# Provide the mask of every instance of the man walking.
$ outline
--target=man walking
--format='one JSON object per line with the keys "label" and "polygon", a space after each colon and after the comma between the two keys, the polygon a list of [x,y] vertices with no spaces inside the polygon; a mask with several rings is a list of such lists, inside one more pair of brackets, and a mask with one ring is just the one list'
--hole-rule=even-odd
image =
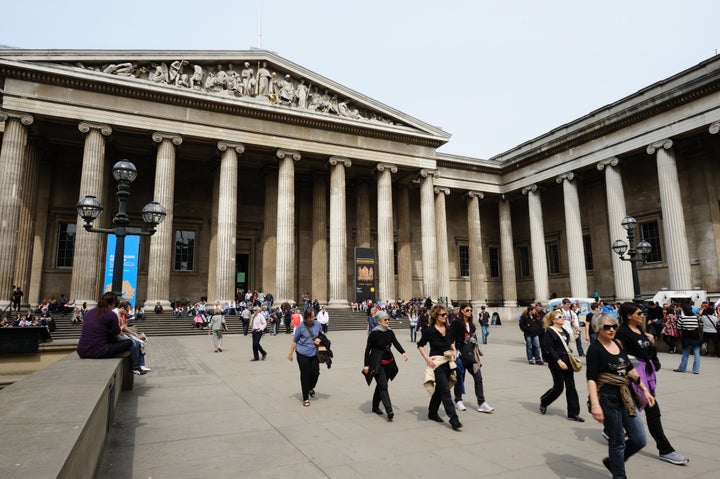
{"label": "man walking", "polygon": [[254,317],[253,315],[252,336],[252,341],[253,359],[250,361],[256,361],[260,360],[259,354],[262,354],[262,360],[266,360],[267,353],[260,344],[260,342],[267,326],[267,321],[264,314],[260,310],[259,306],[255,306],[253,309]]}
{"label": "man walking", "polygon": [[327,333],[328,329],[329,317],[328,313],[326,310],[325,306],[322,306],[317,314],[317,321],[321,324],[323,333]]}
{"label": "man walking", "polygon": [[481,326],[482,342],[483,344],[487,344],[487,339],[489,335],[490,331],[490,314],[486,310],[486,306],[481,306],[481,310],[478,318]]}

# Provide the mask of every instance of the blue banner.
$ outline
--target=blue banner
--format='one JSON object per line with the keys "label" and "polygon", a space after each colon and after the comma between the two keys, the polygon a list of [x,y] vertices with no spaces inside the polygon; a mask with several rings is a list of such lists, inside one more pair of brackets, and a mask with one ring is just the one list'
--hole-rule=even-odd
{"label": "blue banner", "polygon": [[[133,307],[135,306],[136,297],[139,244],[140,239],[139,236],[126,236],[125,241],[123,269],[122,292],[122,297],[130,302]],[[105,266],[105,291],[111,291],[115,257],[116,235],[108,235]]]}

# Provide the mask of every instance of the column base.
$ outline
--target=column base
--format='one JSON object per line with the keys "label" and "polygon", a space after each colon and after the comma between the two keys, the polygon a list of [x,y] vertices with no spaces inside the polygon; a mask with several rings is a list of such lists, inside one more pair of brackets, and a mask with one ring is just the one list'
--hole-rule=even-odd
{"label": "column base", "polygon": [[518,304],[516,300],[514,301],[503,301],[503,307],[508,308],[517,308],[518,306]]}
{"label": "column base", "polygon": [[332,299],[334,300],[330,300],[327,304],[327,308],[330,309],[350,309],[350,305],[349,301],[342,299]]}

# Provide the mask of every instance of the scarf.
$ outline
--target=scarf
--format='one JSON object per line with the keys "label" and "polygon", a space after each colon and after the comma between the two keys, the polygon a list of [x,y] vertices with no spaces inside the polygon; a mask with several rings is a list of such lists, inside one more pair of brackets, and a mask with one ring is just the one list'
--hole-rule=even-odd
{"label": "scarf", "polygon": [[602,373],[598,376],[597,385],[598,393],[602,386],[606,384],[619,387],[621,398],[626,409],[631,417],[635,417],[637,414],[634,399],[641,407],[645,407],[645,401],[635,390],[630,387],[631,382],[630,378],[617,376],[609,373]]}
{"label": "scarf", "polygon": [[391,330],[391,328],[387,326],[377,325],[371,332],[377,331],[381,332],[385,332],[389,330]]}

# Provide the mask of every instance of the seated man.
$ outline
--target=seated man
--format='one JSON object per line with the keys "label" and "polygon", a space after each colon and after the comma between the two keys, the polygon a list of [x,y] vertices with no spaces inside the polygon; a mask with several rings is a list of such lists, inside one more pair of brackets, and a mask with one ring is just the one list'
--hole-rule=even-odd
{"label": "seated man", "polygon": [[155,306],[154,309],[155,314],[162,314],[164,313],[164,309],[159,301],[158,301]]}
{"label": "seated man", "polygon": [[121,333],[118,317],[112,310],[118,303],[116,293],[106,291],[98,302],[98,306],[88,311],[84,317],[83,327],[77,348],[77,353],[80,358],[92,358],[99,359],[115,357],[126,351],[131,351],[131,367],[139,372],[140,362],[140,349],[134,346],[134,342],[129,339],[120,339]]}

